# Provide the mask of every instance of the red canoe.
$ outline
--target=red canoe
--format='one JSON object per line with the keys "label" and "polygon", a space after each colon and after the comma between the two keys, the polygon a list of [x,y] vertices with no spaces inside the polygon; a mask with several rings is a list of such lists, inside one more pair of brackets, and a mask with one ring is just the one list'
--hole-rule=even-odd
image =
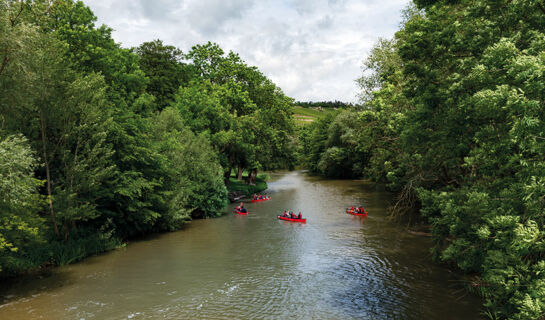
{"label": "red canoe", "polygon": [[292,222],[300,222],[304,223],[306,222],[306,218],[299,219],[297,218],[293,219],[295,218],[286,217],[282,216],[278,216],[277,215],[278,219]]}
{"label": "red canoe", "polygon": [[266,201],[271,199],[271,197],[269,197],[267,198],[259,199],[251,200],[251,203],[262,202],[262,201]]}
{"label": "red canoe", "polygon": [[237,214],[241,215],[245,215],[249,214],[248,210],[247,212],[242,212],[235,209],[234,212]]}
{"label": "red canoe", "polygon": [[364,211],[364,213],[357,213],[349,209],[346,209],[346,213],[357,216],[366,217],[367,217],[367,211]]}

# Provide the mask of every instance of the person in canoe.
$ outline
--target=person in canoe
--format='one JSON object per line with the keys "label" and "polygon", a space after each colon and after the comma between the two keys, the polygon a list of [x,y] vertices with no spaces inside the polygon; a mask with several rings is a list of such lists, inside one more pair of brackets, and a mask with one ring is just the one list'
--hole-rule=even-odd
{"label": "person in canoe", "polygon": [[302,219],[302,215],[301,210],[300,212],[299,210],[298,219]]}
{"label": "person in canoe", "polygon": [[297,219],[297,215],[291,211],[290,212],[290,217],[293,219]]}
{"label": "person in canoe", "polygon": [[364,208],[363,207],[359,207],[358,210],[359,213],[362,214],[365,212]]}
{"label": "person in canoe", "polygon": [[247,209],[243,207],[243,202],[241,202],[239,206],[236,207],[236,210],[240,212],[245,213],[247,212]]}
{"label": "person in canoe", "polygon": [[253,194],[253,200],[257,200],[257,195],[255,194]]}

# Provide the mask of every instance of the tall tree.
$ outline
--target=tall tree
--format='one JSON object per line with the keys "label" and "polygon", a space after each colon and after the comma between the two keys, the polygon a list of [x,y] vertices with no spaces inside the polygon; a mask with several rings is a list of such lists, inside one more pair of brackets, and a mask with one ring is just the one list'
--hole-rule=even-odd
{"label": "tall tree", "polygon": [[202,217],[217,216],[226,203],[227,199],[227,192],[222,179],[222,169],[218,162],[217,155],[212,148],[207,138],[203,135],[196,136],[184,123],[182,116],[176,109],[166,107],[157,117],[154,127],[154,138],[157,142],[158,152],[163,155],[163,163],[166,169],[167,173],[164,177],[163,187],[165,191],[165,204],[167,208],[160,221],[164,229],[175,229],[182,223],[192,217]]}
{"label": "tall tree", "polygon": [[[294,122],[291,109],[293,101],[284,95],[281,90],[269,80],[255,67],[247,66],[239,56],[232,52],[226,54],[217,44],[207,43],[208,44],[194,46],[186,56],[192,63],[200,77],[194,84],[198,87],[204,86],[198,82],[208,83],[207,87],[217,89],[219,99],[216,104],[223,109],[220,113],[233,120],[225,123],[230,129],[217,136],[218,140],[211,138],[212,144],[220,150],[220,159],[226,175],[227,183],[233,166],[244,167],[252,171],[250,178],[250,183],[254,183],[258,169],[267,168],[292,167],[295,162],[295,143],[292,137],[294,130]],[[217,127],[218,123],[209,123],[211,132],[217,132],[212,128]],[[180,108],[183,104],[178,98],[176,105]],[[194,126],[190,125],[193,130],[197,130]],[[201,130],[209,128],[205,125]],[[206,124],[200,120],[200,125]],[[187,111],[182,111],[183,116]]]}
{"label": "tall tree", "polygon": [[139,65],[149,79],[146,91],[155,97],[158,109],[161,110],[173,102],[174,96],[180,85],[187,84],[192,77],[190,73],[192,71],[189,66],[182,62],[184,56],[181,50],[169,45],[164,45],[162,41],[157,39],[151,42],[144,42],[134,50],[139,58]]}

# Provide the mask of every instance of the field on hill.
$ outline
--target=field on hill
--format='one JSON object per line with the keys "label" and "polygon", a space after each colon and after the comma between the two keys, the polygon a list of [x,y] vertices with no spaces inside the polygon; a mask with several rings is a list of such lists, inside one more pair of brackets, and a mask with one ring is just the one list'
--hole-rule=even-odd
{"label": "field on hill", "polygon": [[329,108],[306,108],[298,106],[293,107],[294,113],[294,117],[298,125],[303,125],[308,124],[312,122],[317,118],[327,114],[334,113],[336,110]]}

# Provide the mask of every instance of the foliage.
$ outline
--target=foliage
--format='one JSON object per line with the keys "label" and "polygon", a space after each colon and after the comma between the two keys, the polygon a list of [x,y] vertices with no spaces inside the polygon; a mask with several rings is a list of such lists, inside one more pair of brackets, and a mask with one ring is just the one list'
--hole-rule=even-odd
{"label": "foliage", "polygon": [[[16,274],[47,263],[60,265],[80,260],[87,256],[118,247],[127,238],[152,232],[177,230],[191,219],[217,216],[228,200],[223,174],[235,167],[249,169],[251,183],[256,181],[257,169],[293,166],[295,162],[291,100],[256,68],[248,66],[233,52],[226,54],[215,44],[196,45],[187,55],[159,40],[144,43],[133,49],[124,49],[114,41],[108,26],[95,27],[96,17],[81,1],[66,0],[0,1],[0,174],[0,275]],[[258,179],[251,188],[258,189],[267,184]]]}
{"label": "foliage", "polygon": [[401,63],[400,59],[395,50],[395,40],[384,39],[380,38],[372,49],[367,59],[364,61],[362,69],[362,76],[356,80],[361,89],[360,96],[360,100],[365,103],[371,101],[374,95],[374,92],[379,90],[398,69]]}
{"label": "foliage", "polygon": [[164,225],[163,229],[174,229],[182,222],[189,220],[190,216],[216,216],[226,204],[227,194],[222,178],[222,170],[209,142],[204,135],[196,136],[184,125],[182,117],[178,111],[172,108],[167,108],[160,113],[155,122],[155,138],[158,142],[159,153],[165,156],[164,165],[167,171],[163,184],[168,185],[165,204],[167,208],[167,212],[161,219]]}
{"label": "foliage", "polygon": [[219,153],[220,161],[225,173],[226,183],[234,167],[245,168],[256,171],[260,169],[273,169],[283,167],[292,167],[295,162],[294,152],[295,142],[292,138],[294,131],[290,99],[286,96],[254,67],[247,66],[233,51],[227,54],[216,44],[196,45],[186,56],[192,63],[200,78],[190,82],[188,86],[179,88],[173,106],[183,114],[187,125],[195,132],[203,132],[210,140],[215,149]]}
{"label": "foliage", "polygon": [[[300,149],[308,156],[303,161],[309,170],[330,175],[344,175],[351,160],[344,158],[347,148],[353,147],[365,177],[387,183],[391,189],[399,192],[399,200],[393,207],[395,214],[417,209],[431,224],[435,242],[433,252],[436,259],[477,277],[473,284],[483,296],[487,315],[497,319],[540,319],[545,317],[545,247],[543,241],[545,234],[544,196],[545,152],[544,60],[545,38],[543,34],[545,10],[541,4],[534,2],[495,2],[480,0],[476,1],[415,1],[419,7],[410,6],[404,13],[403,23],[393,39],[379,41],[364,64],[362,77],[358,81],[365,108],[354,117],[342,119],[341,113],[332,121],[318,121],[300,130]],[[357,129],[350,133],[350,120],[358,118]],[[337,120],[347,126],[333,125]]]}
{"label": "foliage", "polygon": [[155,97],[155,102],[160,110],[171,104],[174,98],[174,96],[180,85],[188,83],[191,77],[189,65],[182,63],[183,55],[181,50],[169,45],[164,45],[162,41],[158,39],[150,42],[144,42],[133,51],[138,55],[140,68],[149,79],[146,91]]}
{"label": "foliage", "polygon": [[337,109],[341,108],[342,109],[354,108],[355,106],[356,108],[359,106],[352,103],[347,103],[340,101],[334,100],[336,101],[323,101],[319,102],[311,101],[306,102],[298,101],[294,102],[294,106],[296,107],[309,108],[314,108]]}
{"label": "foliage", "polygon": [[267,183],[261,178],[256,178],[256,183],[253,185],[248,184],[243,181],[240,181],[234,178],[230,178],[230,182],[227,187],[230,192],[234,191],[241,192],[249,196],[253,194],[258,194],[267,189]]}
{"label": "foliage", "polygon": [[26,139],[20,135],[0,137],[0,272],[11,274],[22,268],[32,268],[40,264],[27,255],[30,248],[44,244],[44,236],[42,230],[44,222],[36,213],[43,203],[37,191],[42,182],[34,178],[33,171],[36,167],[37,163],[35,155],[30,148]]}

